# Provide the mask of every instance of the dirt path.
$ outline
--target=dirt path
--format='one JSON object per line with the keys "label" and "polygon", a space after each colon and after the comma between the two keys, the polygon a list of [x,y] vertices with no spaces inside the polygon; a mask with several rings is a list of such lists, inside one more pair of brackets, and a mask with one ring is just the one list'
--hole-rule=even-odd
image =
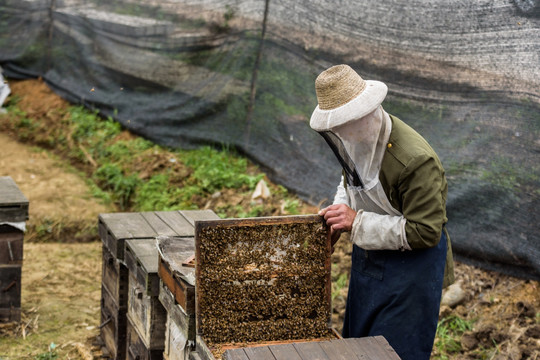
{"label": "dirt path", "polygon": [[31,228],[38,228],[25,236],[25,241],[39,241],[40,231],[47,232],[56,231],[60,241],[69,241],[67,233],[62,234],[62,229],[72,225],[77,228],[85,229],[88,219],[96,219],[99,213],[111,211],[109,207],[99,203],[96,199],[91,197],[89,187],[82,174],[43,150],[27,146],[16,141],[4,133],[0,133],[0,176],[10,176],[29,201],[29,219],[27,223]]}
{"label": "dirt path", "polygon": [[[88,186],[82,176],[64,163],[45,152],[19,143],[4,133],[0,133],[0,176],[10,176],[29,200],[29,218],[27,225],[36,229],[25,234],[21,300],[22,320],[20,324],[0,327],[0,359],[33,359],[42,354],[46,354],[51,343],[58,344],[57,352],[61,358],[78,359],[91,349],[91,338],[97,334],[100,319],[101,273],[101,244],[98,238],[88,239],[89,243],[67,244],[71,240],[61,234],[62,224],[77,224],[97,222],[98,213],[111,211],[108,207],[91,198]],[[38,243],[53,227],[62,243]]]}

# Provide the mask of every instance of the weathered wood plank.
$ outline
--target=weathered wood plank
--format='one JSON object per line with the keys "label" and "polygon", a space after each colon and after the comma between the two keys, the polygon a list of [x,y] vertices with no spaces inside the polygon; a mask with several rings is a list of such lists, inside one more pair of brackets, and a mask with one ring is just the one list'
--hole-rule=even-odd
{"label": "weathered wood plank", "polygon": [[326,354],[318,342],[306,342],[302,343],[297,343],[293,344],[296,350],[302,359],[309,360],[328,360],[330,359]]}
{"label": "weathered wood plank", "polygon": [[159,241],[159,253],[158,274],[161,280],[174,296],[176,301],[190,317],[195,313],[195,269],[181,265],[184,261],[194,254],[194,238],[190,237],[188,238],[170,238]]}
{"label": "weathered wood plank", "polygon": [[174,297],[176,302],[182,307],[186,314],[191,315],[195,313],[195,289],[194,285],[188,283],[174,273],[168,265],[160,259],[158,271],[159,277],[166,287],[170,290]]}
{"label": "weathered wood plank", "polygon": [[200,335],[196,335],[196,351],[201,359],[204,360],[215,360],[215,358],[212,353],[210,349],[207,345],[203,338]]}
{"label": "weathered wood plank", "polygon": [[28,220],[28,213],[29,201],[20,190],[12,178],[8,176],[2,176],[0,179],[0,221],[5,222],[22,222]]}
{"label": "weathered wood plank", "polygon": [[275,358],[269,348],[265,346],[266,347],[247,347],[243,349],[245,353],[249,359],[258,360],[275,360]]}
{"label": "weathered wood plank", "polygon": [[13,322],[20,322],[21,320],[21,308],[11,307],[9,308],[0,308],[0,323]]}
{"label": "weathered wood plank", "polygon": [[[259,344],[240,348],[227,349],[223,356],[223,360],[252,359],[291,360],[398,360],[400,359],[382,335],[377,337],[357,338],[340,339],[319,341],[315,340],[309,341],[303,341],[281,344],[263,345]],[[210,350],[206,349],[206,353],[210,354]],[[198,349],[202,350],[200,344]]]}
{"label": "weathered wood plank", "polygon": [[107,350],[113,359],[125,359],[126,355],[126,337],[127,315],[127,310],[124,308],[119,308],[112,296],[104,286],[102,286],[101,309],[101,315],[100,336],[104,343]]}
{"label": "weathered wood plank", "polygon": [[192,351],[193,352],[190,352],[189,356],[189,360],[203,360],[203,358],[198,354],[200,353],[196,352]]}
{"label": "weathered wood plank", "polygon": [[250,359],[246,354],[243,349],[235,349],[231,350],[227,350],[223,355],[223,360],[250,360]]}
{"label": "weathered wood plank", "polygon": [[183,263],[195,254],[195,241],[193,237],[185,237],[183,238],[171,238],[159,241],[160,258],[167,266],[170,270],[170,272],[175,274],[191,285],[195,285],[195,268],[183,266]]}
{"label": "weathered wood plank", "polygon": [[148,295],[158,296],[159,292],[159,282],[158,269],[159,253],[155,239],[138,239],[134,240],[125,240],[125,262],[133,276],[137,277],[140,284]]}
{"label": "weathered wood plank", "polygon": [[183,333],[183,337],[190,341],[195,342],[195,317],[194,313],[189,316],[184,310],[175,300],[174,296],[170,290],[166,287],[164,283],[160,283],[160,287],[159,300],[166,310],[167,312],[168,321],[175,323],[179,330]]}
{"label": "weathered wood plank", "polygon": [[7,225],[0,225],[0,264],[22,264],[23,260],[23,238],[24,236],[23,232],[11,227]]}
{"label": "weathered wood plank", "polygon": [[343,339],[348,341],[352,349],[358,354],[363,354],[367,355],[370,359],[385,360],[399,360],[399,356],[395,352],[390,346],[384,337],[380,336],[370,337],[355,338]]}
{"label": "weathered wood plank", "polygon": [[8,205],[15,204],[21,204],[28,203],[28,199],[24,195],[11,177],[7,176],[0,176],[0,204],[4,204]]}
{"label": "weathered wood plank", "polygon": [[163,349],[154,349],[148,348],[143,339],[132,322],[128,315],[126,338],[127,356],[126,360],[163,360]]}
{"label": "weathered wood plank", "polygon": [[116,239],[154,238],[157,234],[140,213],[104,213],[99,215],[99,217],[111,232]]}
{"label": "weathered wood plank", "polygon": [[105,213],[99,215],[99,226],[105,227],[106,231],[100,231],[100,234],[105,233],[105,240],[102,236],[102,240],[107,246],[113,255],[123,261],[124,241],[130,239],[143,239],[154,238],[158,235],[154,229],[150,226],[141,213]]}
{"label": "weathered wood plank", "polygon": [[157,244],[155,239],[139,239],[135,240],[126,240],[126,247],[129,247],[135,255],[139,262],[141,267],[142,267],[149,273],[157,273],[158,265],[158,253]]}
{"label": "weathered wood plank", "polygon": [[[173,236],[183,237],[190,236],[194,236],[194,228],[192,224],[183,216],[177,211],[169,211],[165,212],[164,211],[160,212],[155,212],[156,216],[157,216],[171,228],[174,234]],[[166,233],[162,235],[167,235]]]}
{"label": "weathered wood plank", "polygon": [[166,333],[164,355],[167,359],[172,360],[185,360],[187,356],[186,355],[190,353],[191,349],[190,344],[187,339],[185,332],[185,329],[181,329],[179,325],[174,320],[169,314],[167,318]]}
{"label": "weathered wood plank", "polygon": [[279,345],[268,346],[276,360],[302,360],[302,359],[296,350],[296,348],[292,345],[294,344],[283,344]]}
{"label": "weathered wood plank", "polygon": [[136,274],[138,265],[137,259],[136,255],[127,244],[126,240],[126,245],[124,251],[124,262],[128,270],[128,273],[132,274]]}
{"label": "weathered wood plank", "polygon": [[386,352],[388,356],[388,360],[400,360],[400,358],[393,348],[383,336],[375,336],[374,338]]}
{"label": "weathered wood plank", "polygon": [[143,217],[154,230],[158,235],[173,236],[177,236],[177,233],[172,229],[170,225],[159,216],[159,212],[141,212],[142,217]]}
{"label": "weathered wood plank", "polygon": [[167,316],[165,309],[159,300],[157,296],[149,296],[140,282],[130,274],[129,279],[128,312],[128,319],[135,328],[146,348],[152,350],[159,349],[162,351],[164,347],[166,322]]}
{"label": "weathered wood plank", "polygon": [[346,340],[341,339],[339,340],[335,340],[319,342],[321,347],[330,359],[335,360],[349,360],[358,359],[367,360],[371,360],[370,358],[361,354],[357,355],[348,345]]}
{"label": "weathered wood plank", "polygon": [[0,308],[21,308],[21,281],[22,269],[21,265],[0,265]]}
{"label": "weathered wood plank", "polygon": [[128,275],[128,268],[113,255],[105,245],[102,245],[102,284],[109,292],[113,300],[118,307],[123,309],[127,308]]}
{"label": "weathered wood plank", "polygon": [[186,218],[193,227],[195,226],[195,222],[201,220],[215,220],[220,219],[218,215],[216,214],[211,210],[183,210],[179,211],[179,213]]}

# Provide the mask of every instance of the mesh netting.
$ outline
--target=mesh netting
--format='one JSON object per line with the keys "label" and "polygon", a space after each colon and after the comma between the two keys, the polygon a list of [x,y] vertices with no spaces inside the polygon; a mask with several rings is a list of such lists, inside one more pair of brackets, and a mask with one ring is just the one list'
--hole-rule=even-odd
{"label": "mesh netting", "polygon": [[449,179],[448,226],[458,260],[517,276],[540,279],[539,213],[540,89],[540,20],[537,0],[452,0],[327,1],[243,0],[125,0],[121,1],[33,0],[0,0],[0,62],[8,79],[42,76],[59,95],[74,103],[83,104],[115,118],[128,129],[164,146],[191,148],[205,144],[233,146],[263,167],[271,178],[313,204],[327,204],[331,200],[341,173],[339,166],[323,139],[309,128],[308,120],[316,104],[314,80],[323,69],[338,63],[347,63],[365,78],[384,81],[390,88],[384,107],[423,134],[441,157]]}

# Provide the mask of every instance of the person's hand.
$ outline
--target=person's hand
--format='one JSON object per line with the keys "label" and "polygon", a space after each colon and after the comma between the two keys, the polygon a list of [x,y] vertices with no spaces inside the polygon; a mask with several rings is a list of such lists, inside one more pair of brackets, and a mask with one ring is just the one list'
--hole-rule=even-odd
{"label": "person's hand", "polygon": [[333,252],[335,243],[337,242],[342,232],[351,231],[354,220],[356,216],[356,211],[352,209],[348,206],[344,204],[334,204],[323,209],[319,211],[319,215],[324,217],[327,225],[330,229],[330,235],[332,246],[332,252]]}

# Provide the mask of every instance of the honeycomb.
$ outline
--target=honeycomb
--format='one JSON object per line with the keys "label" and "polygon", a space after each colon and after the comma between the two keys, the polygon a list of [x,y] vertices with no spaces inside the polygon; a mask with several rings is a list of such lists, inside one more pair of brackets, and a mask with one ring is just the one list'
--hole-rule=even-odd
{"label": "honeycomb", "polygon": [[211,221],[208,226],[196,226],[197,266],[197,303],[198,331],[209,344],[238,343],[319,338],[329,335],[330,298],[330,253],[324,221],[319,216],[296,216],[292,221],[290,217],[259,218],[243,221],[238,219]]}

